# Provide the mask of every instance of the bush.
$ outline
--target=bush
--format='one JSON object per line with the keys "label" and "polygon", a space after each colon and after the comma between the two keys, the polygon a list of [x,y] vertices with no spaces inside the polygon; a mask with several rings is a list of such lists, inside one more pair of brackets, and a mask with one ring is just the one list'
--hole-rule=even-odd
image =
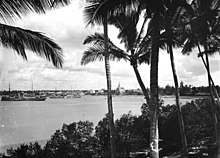
{"label": "bush", "polygon": [[78,123],[74,122],[69,125],[64,124],[61,130],[57,130],[52,136],[50,140],[46,143],[44,150],[45,157],[52,158],[73,158],[71,157],[89,158],[94,157],[95,153],[96,145],[96,139],[92,136],[93,130],[93,123],[88,121],[79,121]]}

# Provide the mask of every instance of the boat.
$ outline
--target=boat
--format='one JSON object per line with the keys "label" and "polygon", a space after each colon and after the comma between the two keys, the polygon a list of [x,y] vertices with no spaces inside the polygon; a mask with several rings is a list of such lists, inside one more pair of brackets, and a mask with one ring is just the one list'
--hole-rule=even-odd
{"label": "boat", "polygon": [[46,97],[37,96],[29,97],[25,97],[11,96],[2,96],[1,101],[45,101],[46,99]]}
{"label": "boat", "polygon": [[73,92],[72,87],[71,85],[71,89],[69,95],[68,93],[66,97],[69,98],[81,98],[81,96],[79,92]]}
{"label": "boat", "polygon": [[66,97],[62,95],[61,95],[52,95],[48,97],[51,99],[61,99]]}
{"label": "boat", "polygon": [[77,94],[73,94],[75,95],[67,95],[67,98],[81,98],[81,95]]}
{"label": "boat", "polygon": [[[24,94],[23,92],[19,92],[15,94],[12,94],[10,90],[10,82],[9,84],[9,88],[8,95],[3,96],[1,97],[1,101],[45,101],[46,99],[46,97],[44,96],[39,95],[35,95],[34,93],[27,95],[29,94]],[[33,82],[32,84],[32,93],[33,91]]]}

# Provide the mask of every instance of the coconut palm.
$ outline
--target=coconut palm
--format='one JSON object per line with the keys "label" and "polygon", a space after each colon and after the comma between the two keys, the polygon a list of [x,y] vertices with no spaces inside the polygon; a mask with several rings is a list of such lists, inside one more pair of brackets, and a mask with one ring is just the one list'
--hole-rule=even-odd
{"label": "coconut palm", "polygon": [[[160,33],[159,24],[159,16],[162,12],[162,15],[165,8],[164,8],[161,0],[152,0],[148,1],[142,0],[126,0],[128,1],[120,0],[108,0],[104,1],[101,2],[103,2],[98,9],[100,10],[91,9],[86,12],[93,15],[95,12],[96,16],[101,10],[102,11],[106,12],[106,10],[112,9],[117,12],[124,11],[130,13],[130,9],[125,9],[122,7],[117,7],[120,6],[127,6],[134,3],[129,3],[132,2],[137,2],[137,4],[143,4],[142,8],[145,8],[148,16],[149,17],[151,18],[151,24],[155,27],[147,32],[150,32],[152,37],[152,51],[151,55],[150,82],[150,118],[151,122],[150,129],[150,145],[151,149],[150,156],[152,158],[159,158],[159,151],[158,147],[159,147],[158,143],[159,139],[158,126],[158,109],[159,105],[158,92],[158,69],[159,47],[159,37]],[[99,23],[103,22],[103,19],[99,16],[95,17],[95,16],[90,16],[91,18],[89,19],[98,18],[97,22]],[[95,21],[93,20],[87,20],[90,21]],[[94,4],[93,7],[97,1],[96,1]],[[144,2],[145,3],[140,3],[140,2]],[[108,4],[109,2],[109,5],[105,5]]]}
{"label": "coconut palm", "polygon": [[91,25],[94,26],[95,24],[99,24],[103,25],[104,31],[104,36],[105,59],[106,79],[107,80],[108,102],[109,124],[110,122],[110,134],[111,150],[112,158],[116,158],[115,133],[114,123],[113,112],[112,102],[111,87],[111,79],[110,70],[109,55],[107,45],[108,41],[108,21],[109,17],[114,14],[120,12],[128,12],[129,14],[130,9],[135,7],[139,0],[125,0],[127,1],[121,0],[87,0],[88,5],[85,7],[84,11],[85,15],[85,19],[87,23],[87,25]]}
{"label": "coconut palm", "polygon": [[164,2],[164,4],[166,8],[165,14],[161,15],[161,28],[163,32],[160,37],[160,42],[162,46],[161,48],[165,48],[163,46],[165,43],[168,52],[170,56],[170,59],[173,76],[175,88],[176,104],[177,108],[178,118],[180,129],[181,139],[182,143],[182,147],[183,157],[187,157],[188,153],[187,143],[186,138],[185,132],[184,123],[181,111],[180,102],[180,97],[179,90],[178,79],[175,66],[173,50],[173,47],[180,47],[182,46],[180,42],[178,40],[178,34],[177,30],[180,24],[180,20],[183,14],[187,13],[192,13],[193,11],[189,4],[183,1],[174,1],[168,0]]}
{"label": "coconut palm", "polygon": [[107,24],[109,16],[110,16],[111,10],[116,9],[112,6],[114,5],[113,1],[107,0],[87,0],[87,4],[89,4],[84,8],[84,12],[86,20],[87,25],[90,25],[99,24],[103,25],[104,33],[104,47],[105,53],[104,55],[106,76],[107,84],[107,94],[108,112],[110,128],[110,134],[111,152],[111,156],[112,158],[116,158],[116,150],[115,133],[113,108],[112,103],[111,84],[111,77],[110,66],[108,48],[108,24]]}
{"label": "coconut palm", "polygon": [[[166,9],[163,5],[163,2],[159,0],[146,1],[142,0],[144,1],[133,0],[133,2],[139,2],[136,4],[143,5],[139,8],[145,9],[147,9],[143,11],[146,11],[146,15],[151,19],[150,22],[151,26],[154,26],[149,28],[148,31],[148,35],[152,36],[151,41],[152,45],[151,46],[151,57],[150,64],[151,62],[150,75],[150,118],[151,122],[150,131],[150,154],[152,158],[158,158],[159,156],[158,143],[159,139],[158,128],[158,109],[159,105],[158,100],[158,66],[159,50],[159,46],[160,30],[159,25],[160,15],[163,14]],[[116,6],[120,4],[125,4],[122,6],[126,6],[131,1],[116,1],[112,0],[111,2],[117,4]],[[107,10],[112,6],[113,5],[109,5],[110,7],[103,7],[104,6],[110,1],[106,0],[100,5],[99,10],[101,7]],[[114,9],[116,10],[116,14],[120,13],[120,11],[125,12],[129,14],[130,13],[129,9],[124,9],[124,10],[120,8],[121,9]],[[94,9],[89,9],[91,10],[87,12],[89,13],[94,13]],[[102,21],[101,18],[97,21],[100,23]],[[96,15],[97,15],[98,11],[95,11]],[[94,24],[93,21],[92,24]],[[145,3],[140,3],[143,2]],[[87,20],[90,21],[92,20]]]}
{"label": "coconut palm", "polygon": [[[163,2],[159,0],[153,1],[140,1],[145,3],[138,3],[143,6],[139,7],[140,8],[145,8],[146,13],[146,17],[151,19],[149,23],[148,30],[146,35],[143,40],[145,45],[144,47],[146,48],[146,43],[145,39],[146,41],[150,35],[151,37],[150,43],[151,45],[150,50],[151,54],[150,55],[151,59],[150,62],[151,66],[150,71],[150,102],[149,106],[150,110],[150,118],[151,122],[150,129],[150,157],[153,158],[158,158],[159,156],[159,148],[158,150],[159,145],[158,120],[158,110],[159,106],[158,97],[158,69],[159,47],[159,41],[160,35],[159,20],[160,14],[163,14],[165,10],[164,5],[163,7]],[[141,45],[135,45],[132,42],[136,37],[135,34],[133,36],[134,38],[125,38],[128,42],[126,43],[129,51],[130,51],[133,56],[131,62],[134,67],[134,71],[136,67],[136,59],[141,51],[136,53],[134,48],[143,46]],[[129,32],[129,28],[127,31],[124,27],[122,31],[121,32],[121,36],[125,31]],[[146,57],[147,53],[143,56]],[[120,28],[120,25],[117,26]],[[132,37],[132,35],[128,36]],[[139,36],[137,39],[139,40]],[[148,41],[147,44],[149,44]],[[138,21],[133,21],[136,22]]]}
{"label": "coconut palm", "polygon": [[[62,57],[62,50],[59,45],[55,43],[52,39],[39,32],[24,29],[17,27],[11,26],[7,24],[0,23],[0,41],[4,47],[14,49],[17,53],[17,54],[22,56],[23,58],[27,60],[26,49],[28,49],[32,51],[38,55],[45,58],[53,63],[57,67],[62,67],[63,60]],[[29,12],[44,13],[49,9],[51,9],[59,5],[65,5],[69,3],[69,0],[49,0],[41,1],[31,0],[27,1],[23,0],[18,1],[16,0],[2,0],[0,6],[0,17],[2,21],[6,21],[15,20],[22,17],[22,15],[29,13]]]}
{"label": "coconut palm", "polygon": [[[143,39],[145,40],[140,40],[140,34],[137,34],[137,28],[138,13],[136,14],[124,15],[126,14],[122,13],[121,14],[110,18],[109,20],[110,24],[112,24],[116,26],[116,27],[120,29],[120,33],[117,37],[121,39],[121,42],[125,44],[126,51],[124,51],[119,48],[115,45],[109,40],[108,42],[109,52],[111,60],[119,59],[117,60],[123,59],[127,61],[129,61],[133,68],[139,84],[144,94],[146,101],[146,102],[149,106],[149,97],[148,92],[145,86],[138,69],[138,63],[147,62],[149,62],[149,57],[146,56],[150,54],[147,54],[146,52],[148,48],[145,46],[147,46],[146,42],[150,42],[146,40],[147,35]],[[81,64],[86,64],[89,62],[96,60],[102,60],[104,55],[102,49],[103,49],[104,41],[103,35],[96,33],[93,35],[89,36],[85,39],[84,44],[89,44],[92,42],[95,44],[86,51],[85,51],[81,61]],[[144,26],[146,22],[146,19],[143,23]],[[140,31],[141,34],[144,31]],[[140,42],[140,44],[137,43]]]}
{"label": "coconut palm", "polygon": [[147,17],[145,16],[140,30],[138,33],[137,26],[140,17],[141,11],[138,7],[137,10],[135,10],[131,11],[129,15],[124,13],[117,14],[116,16],[112,16],[109,20],[109,23],[113,25],[117,28],[118,28],[120,32],[118,36],[119,39],[121,39],[121,43],[125,43],[124,44],[126,50],[125,54],[127,54],[127,58],[130,62],[131,67],[132,66],[136,76],[138,82],[142,90],[146,100],[146,102],[149,106],[150,100],[148,92],[139,72],[138,67],[138,63],[140,63],[145,62],[149,64],[150,53],[150,49],[149,44],[150,46],[150,40],[147,40],[148,36],[144,30],[147,21]]}
{"label": "coconut palm", "polygon": [[[194,9],[195,14],[195,18],[187,24],[190,24],[186,26],[185,27],[185,31],[186,32],[182,33],[182,37],[186,38],[188,40],[184,40],[185,43],[184,48],[182,52],[185,54],[189,52],[191,52],[193,47],[198,47],[199,51],[199,56],[200,56],[207,71],[209,88],[210,90],[210,95],[212,102],[212,110],[215,129],[216,141],[219,151],[219,158],[220,156],[220,137],[219,133],[220,129],[220,123],[219,123],[216,111],[215,106],[214,94],[215,94],[218,99],[218,103],[220,107],[220,104],[218,94],[215,89],[214,84],[214,82],[211,76],[209,63],[209,59],[208,55],[214,53],[219,50],[219,25],[219,17],[218,15],[219,1],[215,0],[205,1],[199,0],[195,0],[191,2]],[[202,52],[200,46],[203,46],[204,50],[204,52]],[[205,55],[205,59],[204,59],[203,55]],[[188,20],[190,19],[185,18]],[[213,92],[214,89],[214,93]]]}
{"label": "coconut palm", "polygon": [[157,0],[159,1],[152,1],[152,3],[148,5],[151,18],[150,24],[152,25],[151,30],[148,29],[148,33],[151,35],[152,39],[152,48],[151,52],[150,69],[150,107],[149,105],[150,113],[150,157],[153,158],[159,158],[159,140],[158,121],[158,112],[159,104],[158,91],[159,93],[158,86],[158,73],[159,53],[159,42],[160,34],[159,21],[159,17],[161,10],[163,13],[163,8],[161,8],[161,1]]}

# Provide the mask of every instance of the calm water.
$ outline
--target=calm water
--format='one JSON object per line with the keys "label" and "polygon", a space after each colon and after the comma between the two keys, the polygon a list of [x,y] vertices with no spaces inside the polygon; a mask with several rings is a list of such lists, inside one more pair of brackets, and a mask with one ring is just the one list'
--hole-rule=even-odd
{"label": "calm water", "polygon": [[[0,146],[12,144],[16,144],[26,142],[48,139],[56,130],[61,128],[63,123],[68,124],[75,121],[83,120],[87,120],[92,121],[95,125],[104,117],[107,112],[107,101],[105,96],[83,96],[82,98],[62,99],[48,99],[44,102],[4,102],[0,101]],[[114,108],[115,118],[119,118],[122,114],[127,113],[131,110],[133,114],[140,114],[140,108],[144,100],[143,96],[114,96],[113,99],[113,104]],[[165,104],[174,104],[176,99],[172,98],[164,98]],[[191,101],[192,99],[186,98],[180,100],[183,104],[187,101]]]}

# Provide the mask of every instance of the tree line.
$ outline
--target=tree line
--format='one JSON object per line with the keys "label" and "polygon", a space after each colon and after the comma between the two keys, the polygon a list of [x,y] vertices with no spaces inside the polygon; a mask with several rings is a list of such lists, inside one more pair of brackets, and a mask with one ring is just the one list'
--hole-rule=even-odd
{"label": "tree line", "polygon": [[[209,96],[210,94],[209,87],[207,86],[198,86],[198,87],[190,85],[185,84],[182,82],[180,82],[179,92],[181,96]],[[162,95],[175,95],[175,87],[168,84],[164,87],[159,87],[159,94]],[[220,88],[217,84],[215,87],[215,88],[218,94],[220,94]]]}

